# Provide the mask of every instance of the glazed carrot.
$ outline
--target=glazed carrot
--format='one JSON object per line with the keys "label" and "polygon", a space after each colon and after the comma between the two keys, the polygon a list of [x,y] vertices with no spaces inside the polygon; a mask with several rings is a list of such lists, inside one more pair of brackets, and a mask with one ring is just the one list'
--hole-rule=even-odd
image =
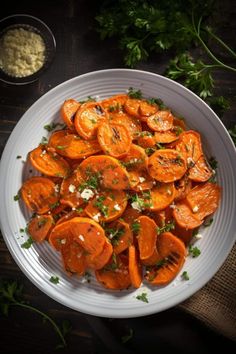
{"label": "glazed carrot", "polygon": [[185,199],[177,203],[175,207],[173,212],[173,216],[177,224],[181,227],[187,229],[194,229],[198,227],[202,224],[203,221],[199,218],[197,214],[192,212],[191,208],[190,208]]}
{"label": "glazed carrot", "polygon": [[98,255],[102,252],[104,245],[106,239],[104,230],[98,223],[93,220],[89,218],[83,217],[76,217],[68,221],[70,224],[70,229],[75,241],[76,241],[83,247],[85,251],[94,255]]}
{"label": "glazed carrot", "polygon": [[128,130],[124,125],[115,123],[107,123],[105,122],[100,124],[98,128],[97,135],[98,141],[102,150],[107,154],[116,158],[120,158],[124,156],[129,152],[132,140],[131,136]]}
{"label": "glazed carrot", "polygon": [[176,195],[175,196],[175,201],[179,201],[186,198],[187,194],[188,194],[192,187],[192,183],[190,179],[189,178],[188,174],[185,174],[181,179],[175,182]]}
{"label": "glazed carrot", "polygon": [[66,221],[55,225],[55,227],[54,227],[49,235],[48,240],[50,244],[55,250],[60,251],[63,244],[65,244],[70,241],[67,239],[72,235],[70,225],[71,227],[71,225],[70,221]]}
{"label": "glazed carrot", "polygon": [[113,248],[111,244],[108,240],[105,240],[104,246],[102,252],[99,254],[94,256],[93,254],[85,254],[85,258],[86,266],[91,269],[98,270],[104,267],[109,261],[111,257],[113,252]]}
{"label": "glazed carrot", "polygon": [[206,182],[206,183],[198,185],[191,190],[187,195],[186,200],[191,209],[193,213],[195,213],[200,220],[202,220],[207,216],[215,212],[219,205],[221,191],[219,186],[218,185],[214,183]]}
{"label": "glazed carrot", "polygon": [[38,214],[44,214],[50,210],[53,206],[57,205],[59,198],[59,194],[56,189],[56,184],[48,178],[44,177],[31,177],[24,182],[21,188],[20,192],[23,200],[27,207]]}
{"label": "glazed carrot", "polygon": [[194,166],[189,169],[189,176],[188,174],[189,179],[194,181],[197,182],[205,182],[210,179],[213,173],[213,172],[210,166],[207,162],[203,154],[196,162]]}
{"label": "glazed carrot", "polygon": [[112,258],[108,264],[103,268],[100,270],[96,270],[95,273],[96,278],[100,284],[101,283],[105,288],[116,290],[120,290],[125,289],[129,287],[131,283],[129,274],[128,259],[125,255],[119,255],[117,256]]}
{"label": "glazed carrot", "polygon": [[107,221],[112,221],[116,219],[121,216],[125,209],[127,205],[127,197],[125,192],[121,190],[121,191],[114,190],[112,191],[103,191],[98,194],[92,199],[88,203],[85,209],[85,211],[89,217],[99,222],[104,221],[109,222]]}
{"label": "glazed carrot", "polygon": [[77,111],[81,104],[77,101],[73,99],[69,99],[65,101],[61,107],[60,112],[61,116],[68,128],[73,130],[74,128],[74,118]]}
{"label": "glazed carrot", "polygon": [[158,111],[154,114],[148,117],[147,121],[147,125],[154,131],[166,131],[170,130],[173,126],[173,116],[170,111],[165,110],[161,110],[159,111]]}
{"label": "glazed carrot", "polygon": [[70,273],[76,273],[80,276],[84,274],[86,269],[86,265],[84,253],[84,249],[78,243],[74,241],[73,236],[69,236],[66,243],[62,244],[61,251],[62,258],[65,270]]}
{"label": "glazed carrot", "polygon": [[137,171],[144,170],[147,168],[148,158],[143,148],[135,144],[131,144],[130,150],[129,151],[126,156],[120,159],[121,162],[124,167],[129,171]]}
{"label": "glazed carrot", "polygon": [[29,159],[34,168],[47,176],[53,176],[60,177],[64,178],[68,176],[70,169],[70,167],[68,163],[59,155],[54,151],[49,149],[45,149],[45,147],[41,145],[29,153]]}
{"label": "glazed carrot", "polygon": [[130,228],[128,224],[122,220],[116,220],[116,221],[110,224],[106,227],[106,233],[108,238],[112,244],[113,246],[113,251],[115,254],[119,254],[126,250],[133,242],[133,235]]}
{"label": "glazed carrot", "polygon": [[159,254],[162,258],[158,265],[151,267],[147,274],[146,279],[153,285],[165,285],[171,282],[177,275],[181,269],[184,263],[186,255],[186,249],[184,243],[170,232],[160,234],[158,240],[157,245]]}
{"label": "glazed carrot", "polygon": [[73,160],[84,158],[91,155],[95,154],[102,150],[97,140],[90,140],[88,141],[83,139],[76,134],[72,134],[65,131],[55,131],[51,136],[49,142],[49,146],[53,147],[60,156],[66,157]]}
{"label": "glazed carrot", "polygon": [[146,216],[140,216],[137,220],[137,221],[140,225],[140,229],[139,229],[137,238],[138,240],[138,246],[140,255],[140,259],[143,260],[147,259],[152,256],[156,244],[157,236],[157,226],[155,222],[153,220]]}
{"label": "glazed carrot", "polygon": [[80,193],[79,191],[79,187],[84,183],[84,179],[82,177],[79,169],[75,169],[71,175],[63,180],[61,184],[60,193],[61,197],[60,201],[61,203],[69,206],[72,208],[76,208],[84,203],[84,199],[82,198]]}
{"label": "glazed carrot", "polygon": [[162,210],[168,207],[173,201],[175,197],[175,190],[174,183],[157,183],[155,187],[150,191],[150,197],[149,201],[150,207],[149,205],[148,209],[157,211]]}
{"label": "glazed carrot", "polygon": [[182,157],[181,153],[171,149],[164,149],[162,150],[158,150],[152,154],[149,158],[148,167],[149,174],[158,181],[166,183],[175,181],[181,178],[185,174],[187,167],[186,160]]}
{"label": "glazed carrot", "polygon": [[28,224],[28,232],[33,239],[33,240],[37,242],[41,242],[45,240],[53,227],[54,227],[54,220],[52,216],[50,215],[36,215],[36,216],[32,218]]}
{"label": "glazed carrot", "polygon": [[100,103],[98,102],[87,102],[83,104],[82,104],[76,114],[74,123],[77,133],[83,138],[87,140],[92,140],[96,138],[97,130],[99,124],[107,120],[107,114]]}
{"label": "glazed carrot", "polygon": [[125,103],[124,106],[125,111],[130,115],[136,117],[134,118],[139,118],[140,116],[140,110],[139,112],[140,105],[142,101],[140,99],[128,98]]}
{"label": "glazed carrot", "polygon": [[124,94],[120,94],[118,95],[112,96],[102,101],[101,103],[103,107],[107,112],[108,114],[116,112],[116,113],[121,112],[123,112],[125,101],[127,100],[128,96],[129,95]]}
{"label": "glazed carrot", "polygon": [[124,167],[120,163],[118,160],[110,156],[102,155],[97,156],[91,156],[86,159],[80,164],[80,168],[83,178],[87,179],[94,175],[99,175],[100,182],[103,187],[114,190],[120,190],[129,188],[129,177],[128,173]]}
{"label": "glazed carrot", "polygon": [[202,151],[201,140],[199,133],[195,131],[191,130],[184,132],[180,134],[179,139],[176,144],[175,148],[178,152],[184,156],[187,161],[188,164],[192,163],[190,162],[196,163],[196,162],[200,157],[203,153]]}
{"label": "glazed carrot", "polygon": [[109,122],[120,124],[123,124],[128,130],[133,139],[135,139],[136,135],[142,131],[142,126],[140,121],[136,118],[124,112],[120,112],[118,113],[114,112],[109,114]]}
{"label": "glazed carrot", "polygon": [[129,246],[129,273],[132,286],[136,288],[139,288],[142,282],[142,267],[140,261],[139,262],[138,252],[133,244],[132,246]]}

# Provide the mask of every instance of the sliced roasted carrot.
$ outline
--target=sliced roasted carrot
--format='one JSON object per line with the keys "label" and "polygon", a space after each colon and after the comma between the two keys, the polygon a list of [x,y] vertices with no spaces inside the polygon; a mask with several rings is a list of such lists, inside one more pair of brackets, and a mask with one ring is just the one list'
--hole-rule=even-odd
{"label": "sliced roasted carrot", "polygon": [[139,112],[140,105],[142,101],[140,99],[128,98],[125,103],[124,106],[125,111],[130,115],[135,117],[138,118],[140,117],[140,110]]}
{"label": "sliced roasted carrot", "polygon": [[161,257],[160,263],[155,266],[151,267],[146,276],[146,279],[153,285],[165,285],[171,282],[177,275],[181,269],[184,263],[186,255],[186,249],[184,243],[170,232],[160,234],[158,238],[157,245],[158,251]]}
{"label": "sliced roasted carrot", "polygon": [[83,182],[84,184],[84,180],[82,177],[79,169],[77,169],[73,171],[73,172],[70,176],[64,179],[63,179],[60,190],[61,197],[60,202],[63,204],[69,205],[72,208],[76,208],[84,203],[84,199],[82,198],[80,193],[79,191],[79,187]]}
{"label": "sliced roasted carrot", "polygon": [[118,254],[122,252],[128,248],[133,242],[133,235],[130,228],[128,224],[122,220],[116,220],[116,221],[110,224],[106,227],[106,233],[108,238],[111,242],[113,246],[113,250],[115,254]]}
{"label": "sliced roasted carrot", "polygon": [[137,238],[138,238],[138,244],[140,256],[140,260],[144,260],[152,256],[153,253],[156,246],[157,234],[157,226],[155,222],[150,218],[146,216],[140,216],[137,220],[137,221],[140,225]]}
{"label": "sliced roasted carrot", "polygon": [[166,183],[175,181],[181,178],[185,174],[187,167],[186,161],[180,153],[174,150],[170,149],[160,149],[155,152],[149,157],[148,168],[149,174],[158,181]]}
{"label": "sliced roasted carrot", "polygon": [[170,205],[164,209],[160,210],[151,210],[147,212],[147,216],[148,216],[153,219],[160,228],[164,226],[166,224],[172,223],[173,221],[173,209],[172,205]]}
{"label": "sliced roasted carrot", "polygon": [[39,171],[44,174],[48,176],[53,176],[65,178],[69,174],[70,168],[69,164],[67,163],[65,159],[64,159],[54,151],[47,149],[46,150],[44,146],[40,145],[29,153],[29,159],[32,165]]}
{"label": "sliced roasted carrot", "polygon": [[86,159],[80,164],[80,168],[83,178],[87,179],[91,177],[91,176],[95,174],[100,176],[100,182],[103,187],[110,189],[116,190],[129,189],[129,175],[125,168],[122,166],[118,160],[110,156],[102,155],[97,156],[91,156]]}
{"label": "sliced roasted carrot", "polygon": [[85,211],[87,215],[97,221],[112,221],[116,219],[121,216],[125,209],[127,205],[127,197],[125,191],[111,190],[113,191],[103,191],[101,192],[88,202],[87,207],[86,205]]}
{"label": "sliced roasted carrot", "polygon": [[70,273],[77,273],[79,276],[84,274],[86,269],[86,265],[84,251],[83,247],[76,242],[74,241],[73,236],[69,236],[66,243],[62,244],[61,251],[62,258],[65,270]]}
{"label": "sliced roasted carrot", "polygon": [[67,221],[63,222],[62,222],[58,224],[54,227],[49,235],[48,240],[50,244],[55,250],[60,251],[63,244],[67,244],[65,243],[69,242],[69,237],[72,235],[70,225],[71,227],[70,220]]}
{"label": "sliced roasted carrot", "polygon": [[140,121],[136,118],[128,114],[123,112],[119,112],[119,113],[114,112],[109,115],[109,121],[113,123],[122,124],[127,128],[131,135],[134,140],[137,135],[137,134],[141,132],[142,130],[142,126]]}
{"label": "sliced roasted carrot", "polygon": [[132,246],[129,246],[129,273],[132,286],[136,288],[139,288],[142,282],[142,267],[141,263],[139,259],[138,252],[134,245],[130,245]]}
{"label": "sliced roasted carrot", "polygon": [[57,191],[55,183],[49,179],[45,177],[31,177],[24,182],[21,188],[20,192],[23,200],[27,207],[38,214],[44,214],[49,211],[52,207],[58,203],[59,198],[59,194]]}
{"label": "sliced roasted carrot", "polygon": [[206,182],[206,183],[198,185],[191,190],[187,195],[186,200],[188,203],[193,213],[195,213],[199,219],[203,220],[205,217],[215,212],[219,205],[221,189],[218,185],[214,183]]}
{"label": "sliced roasted carrot", "polygon": [[158,105],[154,103],[155,104],[152,104],[145,100],[143,100],[140,102],[139,109],[140,119],[144,121],[146,121],[148,117],[156,113],[159,109]]}
{"label": "sliced roasted carrot", "polygon": [[131,189],[138,192],[140,191],[151,190],[156,183],[156,181],[148,174],[146,170],[142,170],[144,171],[131,171],[129,172],[130,178]]}
{"label": "sliced roasted carrot", "polygon": [[137,137],[137,144],[143,148],[149,148],[156,147],[156,140],[154,136],[151,132],[147,131],[142,131]]}
{"label": "sliced roasted carrot", "polygon": [[118,255],[116,256],[111,258],[110,262],[103,268],[100,270],[95,271],[95,275],[98,282],[102,284],[105,288],[116,290],[120,290],[125,289],[129,287],[131,283],[129,273],[128,261],[128,257],[124,255]]}
{"label": "sliced roasted carrot", "polygon": [[122,215],[122,220],[124,220],[127,224],[132,225],[135,221],[141,214],[141,212],[139,210],[132,208],[129,204]]}
{"label": "sliced roasted carrot", "polygon": [[74,128],[74,121],[75,115],[77,111],[81,104],[77,101],[73,99],[69,99],[65,101],[61,107],[60,112],[61,116],[65,123],[69,128],[73,130]]}
{"label": "sliced roasted carrot", "polygon": [[147,125],[154,131],[166,131],[170,130],[173,126],[173,120],[174,118],[170,111],[165,110],[162,110],[158,111],[154,114],[148,117],[147,121]]}
{"label": "sliced roasted carrot", "polygon": [[100,124],[98,128],[97,135],[98,141],[102,150],[107,154],[117,158],[122,158],[120,157],[126,156],[130,149],[131,144],[132,140],[131,136],[127,128],[123,124],[113,123],[107,123],[105,122]]}
{"label": "sliced roasted carrot", "polygon": [[210,166],[207,162],[203,154],[196,162],[194,166],[189,169],[189,173],[188,175],[189,179],[194,181],[197,182],[205,182],[210,179],[211,175],[212,177],[213,172]]}
{"label": "sliced roasted carrot", "polygon": [[148,158],[143,148],[135,144],[131,144],[130,150],[129,151],[125,157],[120,159],[121,162],[124,167],[129,171],[135,171],[144,170],[147,168]]}
{"label": "sliced roasted carrot", "polygon": [[173,212],[173,216],[177,224],[181,227],[187,229],[194,229],[198,227],[202,224],[203,221],[199,218],[197,214],[192,212],[192,211],[185,199],[177,203],[175,207]]}
{"label": "sliced roasted carrot", "polygon": [[147,266],[156,265],[160,260],[160,255],[157,250],[156,246],[155,245],[153,252],[151,256],[146,259],[145,259],[141,261],[143,265]]}
{"label": "sliced roasted carrot", "polygon": [[83,104],[82,104],[76,114],[74,124],[77,132],[81,137],[85,139],[92,140],[96,138],[97,131],[98,125],[102,122],[107,120],[107,113],[99,102],[87,102]]}
{"label": "sliced roasted carrot", "polygon": [[83,217],[76,217],[68,221],[70,224],[70,228],[75,240],[89,253],[96,255],[100,254],[102,252],[106,238],[104,230],[98,223],[93,220],[89,218]]}
{"label": "sliced roasted carrot", "polygon": [[149,202],[150,206],[149,205],[148,209],[157,211],[162,210],[168,207],[173,201],[175,197],[175,190],[174,183],[157,183],[155,187],[151,189],[150,194]]}
{"label": "sliced roasted carrot", "polygon": [[192,187],[192,183],[188,176],[188,174],[185,174],[181,179],[175,182],[176,195],[175,196],[175,201],[179,201],[185,198],[186,198],[187,193],[188,194]]}
{"label": "sliced roasted carrot", "polygon": [[73,160],[84,158],[91,155],[95,154],[102,150],[97,140],[85,140],[76,134],[69,133],[65,131],[55,131],[51,136],[49,142],[49,146],[53,147],[60,156],[66,157]]}
{"label": "sliced roasted carrot", "polygon": [[108,240],[105,240],[104,246],[102,251],[101,253],[97,255],[89,254],[85,254],[86,266],[89,268],[96,270],[98,270],[104,267],[109,261],[111,257],[113,252],[113,248],[111,244]]}
{"label": "sliced roasted carrot", "polygon": [[187,131],[184,131],[184,132],[180,134],[179,139],[175,145],[175,149],[184,156],[187,161],[188,164],[192,163],[190,162],[196,163],[196,162],[200,157],[203,153],[202,151],[201,140],[200,134],[198,132],[191,130]]}
{"label": "sliced roasted carrot", "polygon": [[173,127],[171,130],[156,132],[155,131],[154,139],[155,143],[160,143],[162,144],[171,143],[179,139],[178,131]]}
{"label": "sliced roasted carrot", "polygon": [[120,94],[118,95],[112,96],[102,101],[101,103],[103,107],[108,113],[108,114],[116,112],[116,113],[121,112],[123,112],[124,104],[128,97],[127,94]]}
{"label": "sliced roasted carrot", "polygon": [[54,220],[52,216],[50,215],[37,215],[31,219],[28,225],[28,232],[33,239],[37,242],[41,242],[45,240],[50,232],[54,225]]}

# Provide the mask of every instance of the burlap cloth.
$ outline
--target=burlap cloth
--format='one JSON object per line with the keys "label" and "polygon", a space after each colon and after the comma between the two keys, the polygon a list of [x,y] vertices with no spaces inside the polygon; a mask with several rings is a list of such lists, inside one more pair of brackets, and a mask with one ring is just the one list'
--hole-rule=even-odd
{"label": "burlap cloth", "polygon": [[236,243],[224,263],[212,279],[200,290],[190,298],[179,305],[180,308],[193,315],[210,327],[225,336],[236,341]]}

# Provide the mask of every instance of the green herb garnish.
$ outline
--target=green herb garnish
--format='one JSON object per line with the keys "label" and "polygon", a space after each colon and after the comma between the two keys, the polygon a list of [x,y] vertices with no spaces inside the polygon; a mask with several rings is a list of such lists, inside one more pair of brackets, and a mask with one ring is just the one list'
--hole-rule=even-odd
{"label": "green herb garnish", "polygon": [[197,247],[196,246],[194,247],[191,245],[190,245],[188,250],[189,254],[190,255],[194,258],[197,258],[201,253],[200,249]]}
{"label": "green herb garnish", "polygon": [[58,284],[59,282],[59,277],[57,276],[51,276],[49,280],[51,281],[49,282],[52,282],[54,284]]}
{"label": "green herb garnish", "polygon": [[168,232],[174,229],[175,227],[175,221],[173,220],[171,221],[170,221],[162,226],[163,227],[157,227],[157,234],[160,235],[161,233]]}
{"label": "green herb garnish", "polygon": [[187,272],[188,271],[184,271],[181,276],[182,279],[186,281],[188,281],[190,278]]}
{"label": "green herb garnish", "polygon": [[146,303],[148,303],[149,302],[147,297],[147,293],[143,292],[142,294],[136,296],[136,300],[137,299]]}
{"label": "green herb garnish", "polygon": [[27,241],[25,241],[22,245],[21,243],[21,248],[28,249],[30,248],[34,241],[31,236],[30,236]]}

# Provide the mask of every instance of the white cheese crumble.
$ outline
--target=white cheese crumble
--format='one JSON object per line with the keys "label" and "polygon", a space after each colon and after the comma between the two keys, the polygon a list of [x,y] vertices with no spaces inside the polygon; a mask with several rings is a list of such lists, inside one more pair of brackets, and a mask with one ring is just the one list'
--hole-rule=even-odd
{"label": "white cheese crumble", "polygon": [[132,208],[141,212],[142,210],[140,206],[137,202],[136,203],[135,201],[131,203]]}
{"label": "white cheese crumble", "polygon": [[195,213],[199,210],[199,207],[198,206],[194,206],[192,210],[194,214]]}
{"label": "white cheese crumble", "polygon": [[83,235],[79,235],[78,237],[83,243],[84,241],[84,236]]}
{"label": "white cheese crumble", "polygon": [[66,244],[66,239],[62,239],[61,242],[61,244]]}
{"label": "white cheese crumble", "polygon": [[114,207],[115,210],[120,211],[121,209],[121,207],[117,204],[115,204]]}
{"label": "white cheese crumble", "polygon": [[144,177],[139,177],[139,182],[142,183],[146,180]]}
{"label": "white cheese crumble", "polygon": [[196,237],[195,238],[198,240],[203,238],[203,235],[202,234],[198,234],[194,236]]}
{"label": "white cheese crumble", "polygon": [[58,193],[60,189],[59,183],[58,185],[57,183],[54,187],[55,192]]}
{"label": "white cheese crumble", "polygon": [[45,59],[45,51],[46,47],[43,39],[40,35],[32,31],[21,28],[16,28],[14,29],[9,29],[2,37],[0,43],[0,68],[5,72],[10,75],[14,77],[25,77],[31,75],[39,70],[43,66]]}
{"label": "white cheese crumble", "polygon": [[70,184],[68,190],[69,188],[69,192],[74,193],[76,188],[76,186],[72,184]]}
{"label": "white cheese crumble", "polygon": [[81,196],[83,199],[88,200],[94,196],[94,192],[90,189],[84,189],[81,194]]}
{"label": "white cheese crumble", "polygon": [[98,213],[94,215],[93,218],[95,221],[99,222],[99,218],[101,215],[102,214]]}

